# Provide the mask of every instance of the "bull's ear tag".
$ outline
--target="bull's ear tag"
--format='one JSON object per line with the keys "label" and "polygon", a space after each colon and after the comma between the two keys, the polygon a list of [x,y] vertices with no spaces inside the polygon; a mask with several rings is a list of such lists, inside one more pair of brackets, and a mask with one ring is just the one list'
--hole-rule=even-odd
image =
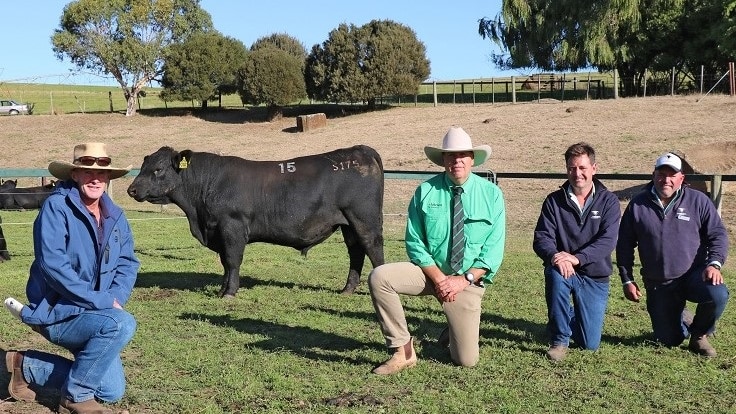
{"label": "bull's ear tag", "polygon": [[181,169],[185,169],[188,168],[188,163],[186,158],[182,158],[179,164],[179,168]]}

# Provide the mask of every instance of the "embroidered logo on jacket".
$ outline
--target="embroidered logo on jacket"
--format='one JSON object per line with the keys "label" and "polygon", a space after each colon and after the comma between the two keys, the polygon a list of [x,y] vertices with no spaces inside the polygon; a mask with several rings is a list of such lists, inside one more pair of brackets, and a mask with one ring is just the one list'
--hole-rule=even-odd
{"label": "embroidered logo on jacket", "polygon": [[690,221],[690,218],[685,210],[685,208],[680,208],[682,207],[678,208],[677,207],[676,215],[677,220]]}

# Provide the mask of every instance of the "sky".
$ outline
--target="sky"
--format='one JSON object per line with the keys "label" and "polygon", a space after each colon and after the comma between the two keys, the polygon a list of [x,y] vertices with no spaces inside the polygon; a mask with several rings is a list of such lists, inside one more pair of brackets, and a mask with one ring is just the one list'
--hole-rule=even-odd
{"label": "sky", "polygon": [[[501,51],[491,40],[481,38],[477,31],[479,18],[494,18],[500,10],[502,0],[461,0],[449,1],[371,0],[363,2],[348,0],[314,0],[310,2],[291,0],[282,0],[277,2],[232,0],[201,0],[199,5],[211,15],[215,29],[225,35],[241,41],[247,47],[260,38],[276,33],[285,33],[299,40],[309,52],[314,44],[320,44],[326,40],[330,31],[345,23],[360,26],[374,19],[395,21],[410,27],[425,46],[431,69],[429,80],[444,81],[518,75],[519,71],[500,71],[491,62],[491,54]],[[67,59],[60,61],[54,56],[50,39],[59,22],[64,7],[69,0],[27,0],[23,1],[3,1],[0,24],[5,35],[14,34],[0,41],[0,82],[42,83],[92,85],[114,85],[114,81],[86,72],[81,73]]]}

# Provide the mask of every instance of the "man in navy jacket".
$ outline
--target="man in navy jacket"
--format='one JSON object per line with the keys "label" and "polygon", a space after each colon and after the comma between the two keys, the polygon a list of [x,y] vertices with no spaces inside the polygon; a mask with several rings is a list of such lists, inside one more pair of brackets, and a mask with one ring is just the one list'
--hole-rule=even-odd
{"label": "man in navy jacket", "polygon": [[619,222],[621,214],[618,198],[593,176],[597,171],[594,150],[589,144],[582,142],[570,146],[565,153],[565,158],[568,180],[557,190],[548,195],[544,202],[534,233],[533,250],[543,260],[545,280],[545,293],[548,312],[547,331],[550,337],[550,347],[547,352],[548,358],[554,361],[561,361],[566,355],[570,340],[583,349],[596,350],[599,346],[602,334],[603,321],[608,299],[609,281],[612,270],[611,254],[615,248]]}
{"label": "man in navy jacket", "polygon": [[[618,266],[625,296],[628,300],[638,302],[642,294],[633,278],[634,249],[638,247],[642,277],[647,294],[647,308],[651,321],[655,339],[666,346],[678,346],[689,336],[689,349],[697,354],[712,357],[717,353],[706,337],[715,330],[716,322],[724,310],[729,296],[720,268],[725,263],[729,244],[727,232],[713,203],[705,194],[683,185],[682,160],[675,154],[667,153],[656,159],[652,182],[631,200],[622,217],[616,252]],[[683,316],[687,300],[698,304],[692,321]]]}

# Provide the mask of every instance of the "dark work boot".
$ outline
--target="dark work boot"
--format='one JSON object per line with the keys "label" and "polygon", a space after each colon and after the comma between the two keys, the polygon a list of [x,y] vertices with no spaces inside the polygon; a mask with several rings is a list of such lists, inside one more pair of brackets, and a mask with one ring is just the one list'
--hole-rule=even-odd
{"label": "dark work boot", "polygon": [[94,399],[95,398],[81,402],[74,402],[64,397],[61,397],[57,413],[64,414],[114,414],[114,411],[105,407]]}

